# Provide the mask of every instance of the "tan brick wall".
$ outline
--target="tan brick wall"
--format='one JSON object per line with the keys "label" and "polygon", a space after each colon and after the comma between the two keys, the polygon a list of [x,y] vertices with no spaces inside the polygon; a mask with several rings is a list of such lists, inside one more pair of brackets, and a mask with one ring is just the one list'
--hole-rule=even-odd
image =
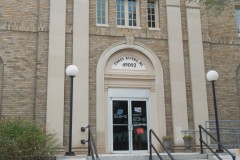
{"label": "tan brick wall", "polygon": [[3,59],[5,65],[4,68],[3,94],[2,101],[2,107],[3,115],[8,115],[21,116],[25,117],[29,119],[34,119],[35,99],[35,88],[36,74],[35,76],[36,71],[37,41],[37,34],[33,33],[15,32],[10,31],[8,32],[4,32],[3,40],[4,50],[4,54],[0,55]]}
{"label": "tan brick wall", "polygon": [[0,50],[1,48],[0,56],[2,57],[4,65],[4,74],[2,98],[2,115],[10,115],[19,116],[30,119],[34,119],[41,124],[45,125],[46,113],[46,100],[47,72],[48,38],[48,32],[49,18],[49,0],[34,1],[28,0],[21,1],[13,0],[10,1],[4,0],[0,4],[0,29],[1,39]]}
{"label": "tan brick wall", "polygon": [[190,62],[188,46],[188,41],[184,41],[183,46],[184,44],[183,50],[184,48],[184,55],[185,71],[186,87],[187,104],[188,117],[189,129],[194,129],[194,125],[193,110],[192,94],[191,85],[191,81],[190,66]]}
{"label": "tan brick wall", "polygon": [[[237,68],[240,63],[239,44],[239,39],[237,35],[236,28],[236,22],[234,13],[235,5],[239,5],[239,2],[231,2],[226,8],[222,14],[218,15],[207,15],[206,11],[202,10],[202,25],[203,29],[204,49],[205,68],[206,72],[211,69],[216,70],[219,74],[219,79],[216,83],[216,93],[219,117],[220,120],[235,120],[240,118],[240,108],[238,99],[237,84],[237,76],[236,72]],[[214,115],[212,94],[211,85],[208,81],[207,83],[208,102],[209,108],[209,116],[211,120],[214,120]]]}
{"label": "tan brick wall", "polygon": [[[6,22],[10,24],[11,25],[28,25],[34,28],[38,27],[37,26],[38,14],[39,1],[35,0],[36,1],[28,0],[21,1],[13,0],[9,0],[11,1],[6,0],[2,0],[0,6],[1,10],[0,11],[0,18],[1,22]],[[29,7],[26,7],[27,6]]]}
{"label": "tan brick wall", "polygon": [[[64,106],[64,142],[65,146],[67,144],[69,128],[69,118],[70,94],[70,80],[68,76],[65,76],[65,84],[64,103],[65,101]],[[68,65],[72,64],[72,49],[73,51],[72,45],[73,47],[72,38],[72,34],[67,33],[66,36],[66,52],[65,63],[65,67],[66,69]]]}
{"label": "tan brick wall", "polygon": [[50,4],[49,0],[39,0],[38,3],[38,21],[36,24],[38,27],[37,38],[37,49],[36,70],[37,68],[36,75],[36,88],[35,107],[35,120],[40,124],[45,125],[46,123],[46,117],[47,87],[47,82],[48,68],[47,70],[48,62],[48,50],[49,36],[48,32],[49,26],[49,16]]}
{"label": "tan brick wall", "polygon": [[0,56],[0,116],[2,112],[2,93],[3,79],[4,65],[2,60]]}
{"label": "tan brick wall", "polygon": [[238,106],[240,109],[240,65],[239,65],[236,72],[237,74],[237,88],[238,102]]}
{"label": "tan brick wall", "polygon": [[40,124],[45,125],[46,121],[46,117],[47,93],[47,82],[48,68],[47,70],[48,62],[48,41],[49,43],[48,37],[48,33],[46,32],[39,32],[37,37],[38,39],[37,38],[38,43],[37,46],[36,69],[36,82],[35,101],[35,120]]}
{"label": "tan brick wall", "polygon": [[[219,44],[211,44],[211,43],[207,46],[209,46],[210,53],[205,54],[205,56],[206,72],[211,69],[212,69],[216,70],[219,74],[219,79],[216,83],[216,91],[217,103],[219,110],[219,119],[224,120],[235,120],[240,118],[239,114],[240,110],[238,102],[237,89],[237,83],[236,70],[238,66],[240,61],[239,50],[239,46],[235,45]],[[214,119],[213,104],[212,96],[211,85],[208,81],[207,83],[209,113],[210,119]]]}

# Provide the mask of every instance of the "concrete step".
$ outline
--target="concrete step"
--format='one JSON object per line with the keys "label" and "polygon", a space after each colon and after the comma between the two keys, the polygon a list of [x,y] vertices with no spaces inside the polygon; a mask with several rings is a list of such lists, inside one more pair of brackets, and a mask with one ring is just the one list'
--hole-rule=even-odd
{"label": "concrete step", "polygon": [[[116,154],[100,155],[100,159],[103,160],[149,160],[149,153],[145,153],[147,154],[126,154],[124,155],[120,154]],[[177,160],[185,160],[202,159],[207,159],[207,155],[206,154],[192,153],[172,153],[172,156]],[[166,160],[170,159],[169,156],[165,153],[160,153],[161,157],[165,160],[166,158]],[[159,160],[159,159],[156,154],[153,154],[153,160]]]}
{"label": "concrete step", "polygon": [[[140,153],[136,154],[103,154],[99,155],[100,159],[101,160],[149,160],[149,153],[144,154]],[[207,160],[207,156],[206,154],[192,153],[174,153],[172,154],[175,160]],[[81,156],[68,157],[64,156],[57,156],[56,160],[92,160],[92,158],[91,157]],[[170,160],[169,156],[165,153],[162,153],[160,154],[164,160]],[[159,159],[155,153],[153,156],[153,160],[159,160]]]}
{"label": "concrete step", "polygon": [[[219,157],[223,159],[224,160],[233,160],[233,159],[229,154],[225,153],[218,153]],[[216,156],[212,154],[208,154],[209,159],[212,160],[219,160]],[[235,160],[240,160],[240,158],[238,156],[237,157],[235,153],[232,153],[236,156]]]}
{"label": "concrete step", "polygon": [[[221,159],[222,158],[224,160],[233,160],[233,159],[226,151],[222,153],[217,153]],[[235,160],[240,160],[240,149],[229,149],[229,150],[232,154],[236,156]],[[209,156],[207,156],[209,160],[218,160],[218,158],[212,153],[211,153],[208,149],[206,154]]]}
{"label": "concrete step", "polygon": [[83,155],[77,156],[79,155],[75,156],[56,156],[56,160],[86,160],[89,158],[86,156],[81,156]]}
{"label": "concrete step", "polygon": [[[100,154],[100,160],[149,160],[149,153],[136,153],[134,154]],[[218,158],[214,155],[211,153],[204,154],[194,153],[172,153],[172,154],[175,159],[176,160],[218,160]],[[82,155],[77,155],[79,156],[68,156],[70,157],[64,156],[58,156],[57,155],[56,160],[90,160],[93,158]],[[240,149],[232,149],[229,151],[236,155],[236,160],[240,160]],[[232,157],[225,153],[220,153],[220,157],[224,160],[232,160]],[[160,155],[162,156],[164,160],[168,160],[170,159],[166,153],[161,153]],[[159,160],[159,158],[155,155],[157,154],[153,154],[153,160]]]}

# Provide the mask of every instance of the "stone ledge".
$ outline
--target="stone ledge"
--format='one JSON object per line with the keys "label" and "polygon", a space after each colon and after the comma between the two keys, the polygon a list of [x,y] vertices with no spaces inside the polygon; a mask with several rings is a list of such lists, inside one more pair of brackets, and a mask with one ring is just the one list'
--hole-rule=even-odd
{"label": "stone ledge", "polygon": [[39,23],[38,25],[34,24],[30,24],[25,22],[0,22],[0,30],[12,31],[16,31],[31,32],[38,32],[49,31],[49,25],[45,23]]}
{"label": "stone ledge", "polygon": [[56,156],[56,160],[87,160],[87,157],[85,156]]}

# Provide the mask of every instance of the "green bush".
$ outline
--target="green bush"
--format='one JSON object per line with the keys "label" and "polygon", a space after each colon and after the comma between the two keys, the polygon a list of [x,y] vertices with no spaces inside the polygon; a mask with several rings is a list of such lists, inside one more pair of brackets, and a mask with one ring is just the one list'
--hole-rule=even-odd
{"label": "green bush", "polygon": [[40,126],[33,122],[19,119],[17,120],[10,120],[2,119],[4,120],[0,120],[0,160],[25,160],[50,159],[56,152],[59,147],[59,146],[56,139],[55,139],[53,134],[46,133],[45,129],[41,128]]}
{"label": "green bush", "polygon": [[186,140],[192,140],[194,138],[190,135],[184,135],[183,139]]}

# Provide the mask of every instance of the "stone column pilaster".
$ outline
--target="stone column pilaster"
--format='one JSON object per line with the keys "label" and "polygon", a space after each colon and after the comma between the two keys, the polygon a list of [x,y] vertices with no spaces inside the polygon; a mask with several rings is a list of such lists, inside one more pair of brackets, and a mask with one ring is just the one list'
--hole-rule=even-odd
{"label": "stone column pilaster", "polygon": [[56,133],[57,138],[63,145],[63,132],[64,110],[64,88],[65,66],[65,43],[66,9],[66,0],[50,0],[50,13],[49,36],[49,43],[48,66],[48,73],[47,96],[47,108],[46,125],[48,132],[52,132]]}
{"label": "stone column pilaster", "polygon": [[168,0],[166,1],[167,5],[167,15],[168,33],[169,55],[170,75],[171,93],[172,113],[174,142],[176,146],[181,145],[183,144],[183,140],[182,138],[183,136],[181,131],[184,130],[188,129],[188,118],[187,109],[186,86],[185,78],[184,59],[183,47],[182,30],[181,13],[180,6],[180,0]]}

